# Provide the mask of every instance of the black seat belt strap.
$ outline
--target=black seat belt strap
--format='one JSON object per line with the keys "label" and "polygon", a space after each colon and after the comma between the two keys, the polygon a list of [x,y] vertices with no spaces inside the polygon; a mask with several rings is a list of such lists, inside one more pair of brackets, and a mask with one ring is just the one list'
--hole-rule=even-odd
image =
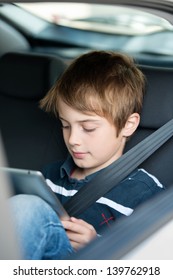
{"label": "black seat belt strap", "polygon": [[80,214],[106,193],[109,191],[125,178],[136,168],[153,153],[169,139],[173,136],[173,118],[171,120],[143,140],[124,154],[117,160],[107,167],[98,172],[98,174],[85,186],[78,191],[64,206],[68,213],[72,216],[76,216]]}

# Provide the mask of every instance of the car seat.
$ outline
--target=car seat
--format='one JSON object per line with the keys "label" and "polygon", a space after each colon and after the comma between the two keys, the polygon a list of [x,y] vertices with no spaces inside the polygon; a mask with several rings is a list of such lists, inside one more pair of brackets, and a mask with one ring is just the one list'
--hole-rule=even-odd
{"label": "car seat", "polygon": [[[140,141],[150,134],[163,125],[168,121],[173,118],[173,69],[169,68],[163,68],[148,66],[139,66],[145,75],[147,80],[146,89],[146,94],[144,100],[144,104],[141,116],[141,121],[139,127],[135,133],[132,137],[127,143],[125,151],[129,149],[135,145]],[[173,138],[168,141],[151,156],[140,166],[156,176],[165,186],[173,185],[173,169],[172,171],[173,163]]]}
{"label": "car seat", "polygon": [[59,159],[63,159],[66,155],[66,150],[60,130],[60,123],[55,117],[44,112],[39,107],[39,101],[47,92],[56,80],[66,68],[66,64],[60,59],[51,55],[41,55],[29,53],[17,52],[15,53],[7,53],[0,58],[0,129],[7,157],[8,163],[10,167],[18,168],[35,169],[40,170],[45,164]]}

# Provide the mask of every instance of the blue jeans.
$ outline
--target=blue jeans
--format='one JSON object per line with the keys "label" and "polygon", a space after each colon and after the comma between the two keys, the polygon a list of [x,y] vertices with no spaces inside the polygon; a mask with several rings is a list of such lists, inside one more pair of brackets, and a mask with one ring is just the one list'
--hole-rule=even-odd
{"label": "blue jeans", "polygon": [[23,258],[26,259],[40,260],[41,259],[55,259],[64,259],[70,255],[73,251],[71,245],[64,229],[57,215],[51,207],[44,201],[40,198],[36,196],[30,195],[16,195],[9,199],[10,206],[12,213],[12,217],[16,231],[19,243],[21,245]]}

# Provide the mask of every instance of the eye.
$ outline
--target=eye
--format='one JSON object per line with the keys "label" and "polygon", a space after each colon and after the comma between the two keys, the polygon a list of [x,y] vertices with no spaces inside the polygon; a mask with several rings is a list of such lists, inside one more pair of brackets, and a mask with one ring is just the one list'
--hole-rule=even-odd
{"label": "eye", "polygon": [[62,125],[61,128],[64,129],[69,129],[71,127],[68,125]]}
{"label": "eye", "polygon": [[70,124],[64,120],[60,119],[61,124],[61,128],[64,129],[69,129],[70,128]]}
{"label": "eye", "polygon": [[96,130],[96,128],[89,129],[87,128],[83,128],[84,131],[90,133],[88,132],[92,132]]}

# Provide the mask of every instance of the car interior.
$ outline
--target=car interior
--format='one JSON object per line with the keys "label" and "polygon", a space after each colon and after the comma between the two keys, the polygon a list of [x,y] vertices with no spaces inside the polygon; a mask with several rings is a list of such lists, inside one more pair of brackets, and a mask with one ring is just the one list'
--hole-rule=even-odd
{"label": "car interior", "polygon": [[[13,195],[13,187],[11,184],[9,179],[4,173],[0,172],[1,189],[0,202],[0,214],[1,212],[0,219],[1,226],[0,237],[0,260],[18,260],[22,258],[20,252],[20,247],[17,241],[17,237],[14,229],[11,222],[12,217],[7,203],[7,199],[11,196]],[[4,148],[1,137],[0,138],[0,166],[3,166],[7,164],[7,161]]]}
{"label": "car interior", "polygon": [[[67,152],[62,136],[60,122],[54,115],[46,113],[39,108],[39,101],[43,98],[50,88],[65,70],[72,59],[79,55],[78,51],[73,58],[67,56],[64,58],[61,52],[57,53],[46,51],[40,52],[38,47],[31,47],[27,40],[20,32],[7,22],[0,20],[0,38],[3,38],[0,44],[0,131],[7,160],[5,164],[10,167],[37,170],[41,170],[46,164],[66,158]],[[133,136],[128,140],[125,151],[126,152],[166,123],[173,118],[173,57],[161,57],[155,59],[149,54],[144,55],[134,55],[139,67],[146,76],[146,93],[139,127]],[[93,244],[81,252],[76,258],[83,259],[88,259],[92,256],[93,258],[98,259],[97,248],[104,248],[104,244],[108,243],[113,237],[115,233],[123,238],[120,240],[118,239],[114,245],[116,249],[117,255],[112,252],[110,247],[107,254],[103,258],[122,258],[134,246],[143,240],[144,236],[135,239],[134,232],[130,232],[134,239],[130,247],[126,246],[126,250],[118,249],[119,244],[125,242],[121,233],[129,229],[133,228],[133,222],[140,218],[147,219],[143,215],[144,209],[148,208],[147,217],[149,221],[150,211],[154,211],[156,216],[162,204],[170,206],[166,211],[167,218],[161,223],[159,223],[159,215],[153,222],[152,233],[173,218],[172,208],[170,200],[172,196],[173,178],[172,165],[173,167],[173,136],[138,167],[143,168],[157,177],[168,189],[168,194],[163,195],[163,200],[157,202],[157,197],[153,202],[154,205],[143,205],[135,215],[129,219],[128,223],[123,220],[117,225],[100,241]],[[140,223],[138,233],[145,232],[143,226],[140,230]],[[88,49],[83,48],[79,53],[90,51]]]}
{"label": "car interior", "polygon": [[9,166],[19,168],[26,168],[38,170],[41,170],[44,165],[49,162],[64,158],[66,151],[63,143],[60,124],[53,115],[48,115],[39,108],[39,101],[53,84],[58,77],[64,70],[66,66],[62,60],[56,57],[49,55],[38,55],[30,53],[19,52],[17,53],[8,53],[1,57],[0,68],[0,122],[1,132],[8,160]]}
{"label": "car interior", "polygon": [[[46,93],[53,83],[65,69],[67,65],[60,59],[51,55],[40,55],[23,52],[16,52],[4,54],[0,59],[0,104],[1,108],[0,113],[0,124],[2,137],[7,155],[9,167],[26,168],[40,170],[49,162],[64,159],[67,153],[62,137],[60,122],[53,116],[42,111],[39,107],[39,101]],[[140,125],[133,137],[127,142],[126,151],[157,129],[173,118],[172,80],[173,70],[169,68],[164,68],[153,66],[146,66],[139,65],[147,79],[146,94],[141,119]],[[172,173],[173,159],[171,155],[173,138],[169,141],[147,160],[141,166],[156,176],[167,186],[172,185]],[[162,165],[156,163],[161,161]]]}

